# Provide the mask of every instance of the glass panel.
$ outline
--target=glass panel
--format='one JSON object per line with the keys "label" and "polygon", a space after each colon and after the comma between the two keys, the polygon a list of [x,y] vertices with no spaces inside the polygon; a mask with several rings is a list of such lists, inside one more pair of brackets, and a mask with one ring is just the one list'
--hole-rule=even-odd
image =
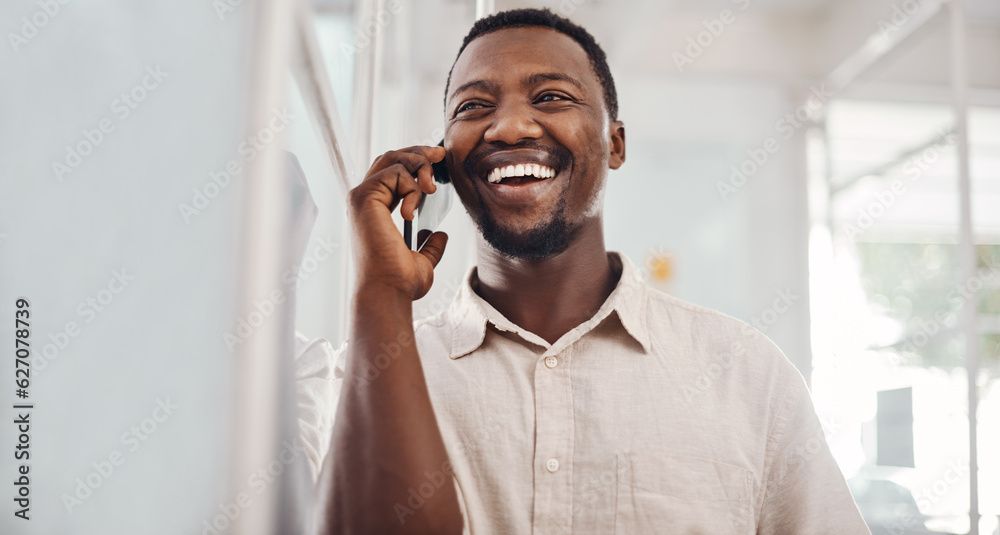
{"label": "glass panel", "polygon": [[[310,339],[321,337],[336,345],[347,336],[342,331],[346,311],[347,295],[343,288],[349,253],[346,193],[346,177],[341,177],[331,161],[320,121],[315,117],[317,96],[300,86],[297,80],[308,79],[309,74],[293,72],[289,76],[289,107],[296,120],[291,123],[289,135],[286,139],[286,150],[294,154],[303,172],[309,197],[316,207],[315,223],[296,239],[307,239],[301,259],[288,268],[285,279],[297,288],[296,329]],[[354,39],[353,16],[350,11],[316,13],[313,22],[317,42],[330,87],[341,119],[340,132],[346,132],[345,127],[350,124],[354,66],[356,46]],[[337,139],[343,154],[351,154],[350,139]],[[300,70],[303,64],[296,62],[291,68]],[[303,208],[311,208],[311,204],[304,202]]]}
{"label": "glass panel", "polygon": [[343,337],[339,330],[344,312],[341,285],[342,270],[349,248],[345,231],[348,227],[345,190],[342,181],[330,161],[324,139],[320,135],[309,113],[298,85],[293,80],[290,84],[290,111],[297,119],[291,123],[286,150],[295,155],[302,169],[310,197],[316,208],[314,225],[295,239],[308,239],[301,259],[286,272],[285,281],[297,288],[296,329],[310,338],[323,337],[336,345]]}
{"label": "glass panel", "polygon": [[337,99],[337,107],[344,127],[351,124],[355,65],[358,47],[366,45],[366,41],[355,42],[352,12],[319,12],[314,18],[314,25],[319,46],[324,59],[324,66],[328,74],[332,90]]}
{"label": "glass panel", "polygon": [[[232,356],[223,336],[233,332],[238,314],[235,307],[240,202],[245,170],[227,175],[227,163],[244,164],[240,146],[249,134],[250,41],[256,8],[251,1],[220,14],[207,2],[136,3],[127,1],[2,3],[0,17],[14,33],[29,19],[40,22],[27,45],[3,55],[4,88],[0,104],[0,306],[5,320],[0,335],[4,365],[3,451],[4,513],[0,518],[0,534],[199,533],[219,513],[218,504],[234,500],[230,491]],[[17,297],[29,300],[31,378],[23,400],[33,409],[12,409],[14,356],[14,310]],[[21,465],[28,468],[29,521],[16,517],[11,493]],[[14,419],[29,419],[27,458],[14,459]]]}

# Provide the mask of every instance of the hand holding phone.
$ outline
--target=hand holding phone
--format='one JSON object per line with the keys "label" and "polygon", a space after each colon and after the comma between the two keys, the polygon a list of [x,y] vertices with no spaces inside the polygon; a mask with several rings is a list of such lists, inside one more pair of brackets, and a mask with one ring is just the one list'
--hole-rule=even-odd
{"label": "hand holding phone", "polygon": [[375,159],[362,181],[348,193],[349,208],[348,212],[352,230],[353,256],[356,262],[359,291],[398,292],[415,301],[427,293],[433,281],[433,270],[443,255],[448,237],[443,233],[437,231],[425,240],[419,251],[414,251],[404,243],[397,221],[392,214],[398,209],[406,220],[416,218],[422,195],[437,191],[438,186],[433,175],[432,164],[446,156],[442,147],[414,146],[387,152]]}
{"label": "hand holding phone", "polygon": [[[433,232],[438,229],[450,210],[453,202],[454,190],[449,177],[445,158],[432,165],[434,178],[438,190],[433,194],[422,194],[415,217],[417,224],[417,239],[415,244],[412,237],[413,222],[404,220],[404,240],[408,248],[415,251],[419,251]],[[443,140],[437,145],[443,147]]]}

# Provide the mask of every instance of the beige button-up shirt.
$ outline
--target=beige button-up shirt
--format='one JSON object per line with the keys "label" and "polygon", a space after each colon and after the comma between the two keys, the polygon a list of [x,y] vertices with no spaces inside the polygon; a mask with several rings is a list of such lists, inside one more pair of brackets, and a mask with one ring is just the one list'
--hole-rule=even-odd
{"label": "beige button-up shirt", "polygon": [[[474,267],[448,310],[415,323],[416,339],[434,409],[451,461],[468,531],[475,534],[641,534],[865,534],[869,533],[830,453],[802,376],[769,340],[743,322],[647,288],[626,256],[612,252],[608,257],[621,276],[616,288],[599,310],[553,344],[509,321],[475,293],[476,272]],[[301,430],[315,473],[327,452],[346,353],[322,341],[300,344],[298,388]],[[408,508],[420,504],[417,494],[431,495],[442,479],[432,471],[407,503],[385,513],[406,520]]]}

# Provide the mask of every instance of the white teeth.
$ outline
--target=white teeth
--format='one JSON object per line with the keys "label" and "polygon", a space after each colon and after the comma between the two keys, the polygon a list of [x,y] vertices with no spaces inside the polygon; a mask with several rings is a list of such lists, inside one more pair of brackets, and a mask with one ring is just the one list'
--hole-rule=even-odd
{"label": "white teeth", "polygon": [[493,169],[489,174],[487,178],[490,183],[499,183],[503,178],[519,176],[533,176],[539,178],[551,178],[556,174],[554,169],[537,164],[528,163],[524,164],[510,165]]}

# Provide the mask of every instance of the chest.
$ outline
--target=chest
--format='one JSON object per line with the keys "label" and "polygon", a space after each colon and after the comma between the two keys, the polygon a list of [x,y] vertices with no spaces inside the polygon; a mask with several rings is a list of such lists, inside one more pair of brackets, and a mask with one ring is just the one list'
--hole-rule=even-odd
{"label": "chest", "polygon": [[488,532],[636,533],[654,529],[658,522],[693,526],[687,533],[743,533],[752,522],[752,493],[763,461],[764,423],[749,391],[738,394],[739,383],[722,372],[735,371],[690,365],[691,359],[671,358],[669,352],[639,354],[597,344],[575,345],[553,354],[516,347],[493,347],[484,343],[486,351],[426,369],[432,399],[473,524],[479,523]]}

